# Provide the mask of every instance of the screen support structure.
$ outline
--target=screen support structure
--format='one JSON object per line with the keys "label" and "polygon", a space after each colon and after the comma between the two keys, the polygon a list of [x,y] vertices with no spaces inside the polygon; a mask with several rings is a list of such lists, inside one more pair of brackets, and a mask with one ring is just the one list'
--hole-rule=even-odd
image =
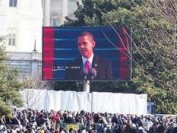
{"label": "screen support structure", "polygon": [[85,80],[83,84],[83,90],[84,92],[88,92],[89,94],[90,90],[90,81],[89,80]]}

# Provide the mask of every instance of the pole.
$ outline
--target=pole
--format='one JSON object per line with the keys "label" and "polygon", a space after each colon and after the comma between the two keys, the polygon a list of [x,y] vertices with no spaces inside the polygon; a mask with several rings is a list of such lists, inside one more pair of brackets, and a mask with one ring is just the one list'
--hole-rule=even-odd
{"label": "pole", "polygon": [[90,81],[89,80],[85,80],[83,84],[83,90],[84,92],[88,92],[89,94],[90,90]]}

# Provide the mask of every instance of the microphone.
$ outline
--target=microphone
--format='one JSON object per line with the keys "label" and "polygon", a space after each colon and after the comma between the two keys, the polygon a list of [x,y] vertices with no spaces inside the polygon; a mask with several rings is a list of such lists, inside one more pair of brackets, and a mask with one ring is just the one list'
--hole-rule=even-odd
{"label": "microphone", "polygon": [[97,74],[97,72],[95,68],[91,68],[89,72],[90,77],[92,80],[95,79],[95,78]]}
{"label": "microphone", "polygon": [[83,68],[81,73],[82,75],[82,77],[85,81],[87,78],[88,74],[88,70],[85,68]]}

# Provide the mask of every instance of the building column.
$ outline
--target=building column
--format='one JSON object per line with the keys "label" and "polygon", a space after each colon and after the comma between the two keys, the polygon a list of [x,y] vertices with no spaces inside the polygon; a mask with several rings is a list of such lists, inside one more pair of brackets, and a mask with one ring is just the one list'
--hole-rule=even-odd
{"label": "building column", "polygon": [[50,0],[44,0],[44,26],[50,26]]}
{"label": "building column", "polygon": [[67,15],[68,17],[68,0],[62,0],[62,13],[61,20],[61,24],[64,24],[65,18]]}

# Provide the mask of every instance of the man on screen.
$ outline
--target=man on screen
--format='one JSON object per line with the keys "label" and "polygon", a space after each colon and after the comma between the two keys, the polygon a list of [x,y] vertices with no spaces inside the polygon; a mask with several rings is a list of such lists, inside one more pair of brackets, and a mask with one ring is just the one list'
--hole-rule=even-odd
{"label": "man on screen", "polygon": [[78,48],[81,55],[81,56],[77,58],[71,63],[69,65],[66,70],[66,79],[69,80],[83,80],[81,79],[90,80],[94,79],[99,80],[107,80],[112,79],[112,73],[111,66],[111,62],[107,61],[106,60],[99,57],[94,53],[94,50],[93,50],[96,44],[93,35],[89,32],[83,32],[78,38]]}

